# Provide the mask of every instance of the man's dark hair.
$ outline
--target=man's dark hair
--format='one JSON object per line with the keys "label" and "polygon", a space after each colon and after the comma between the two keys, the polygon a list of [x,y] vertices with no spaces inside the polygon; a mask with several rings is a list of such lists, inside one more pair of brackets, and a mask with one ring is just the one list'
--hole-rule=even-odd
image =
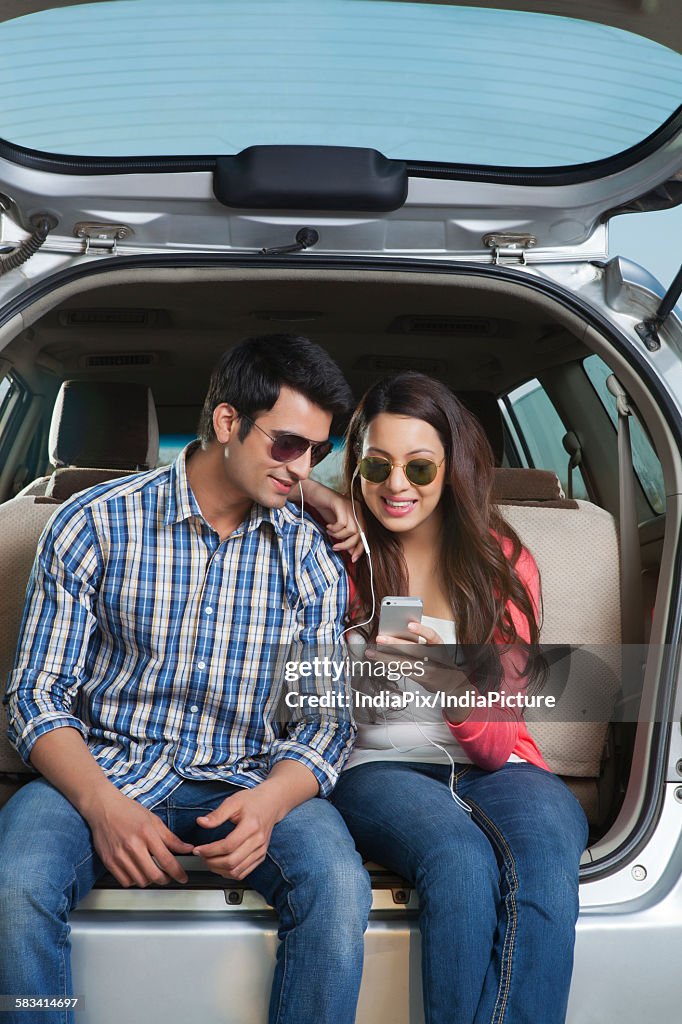
{"label": "man's dark hair", "polygon": [[[286,334],[270,334],[246,339],[224,354],[212,373],[199,424],[198,432],[203,446],[215,439],[213,413],[218,404],[229,403],[245,416],[252,417],[259,412],[271,409],[277,401],[282,386],[287,386],[305,396],[308,400],[336,416],[346,413],[352,408],[353,398],[351,390],[340,369],[324,349],[306,337]],[[241,442],[247,437],[252,424],[242,418],[238,435]]]}

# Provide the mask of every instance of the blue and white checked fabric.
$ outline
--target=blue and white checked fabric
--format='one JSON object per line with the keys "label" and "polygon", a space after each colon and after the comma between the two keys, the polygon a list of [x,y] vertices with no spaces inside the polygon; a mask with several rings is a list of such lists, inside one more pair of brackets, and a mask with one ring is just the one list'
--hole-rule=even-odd
{"label": "blue and white checked fabric", "polygon": [[[79,729],[104,772],[124,793],[151,807],[167,796],[183,779],[223,780],[250,788],[263,780],[276,762],[286,758],[304,763],[317,777],[322,795],[329,795],[351,748],[355,730],[347,716],[306,715],[282,728],[279,704],[283,690],[280,659],[292,643],[300,650],[335,649],[347,602],[347,583],[341,560],[328,548],[316,525],[292,505],[276,511],[255,504],[245,522],[223,542],[203,518],[187,480],[185,464],[190,445],[171,466],[96,486],[70,499],[53,517],[42,536],[28,590],[18,650],[7,693],[11,740],[26,761],[38,736],[65,725]],[[348,700],[346,676],[334,687]]]}

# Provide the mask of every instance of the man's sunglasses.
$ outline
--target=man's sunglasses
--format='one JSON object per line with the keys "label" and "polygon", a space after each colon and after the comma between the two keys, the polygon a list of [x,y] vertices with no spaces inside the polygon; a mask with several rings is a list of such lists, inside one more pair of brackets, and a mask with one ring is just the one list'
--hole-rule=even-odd
{"label": "man's sunglasses", "polygon": [[359,464],[360,475],[370,483],[381,483],[386,481],[394,468],[402,468],[409,482],[417,486],[424,486],[433,482],[437,474],[438,470],[445,460],[445,455],[440,463],[425,459],[413,459],[404,464],[395,464],[386,458],[367,456],[362,459]]}
{"label": "man's sunglasses", "polygon": [[310,449],[311,453],[311,466],[316,466],[330,453],[334,444],[329,440],[317,442],[292,433],[282,433],[274,437],[269,434],[252,419],[244,414],[240,414],[242,418],[254,426],[272,441],[271,456],[275,461],[282,463],[294,462]]}

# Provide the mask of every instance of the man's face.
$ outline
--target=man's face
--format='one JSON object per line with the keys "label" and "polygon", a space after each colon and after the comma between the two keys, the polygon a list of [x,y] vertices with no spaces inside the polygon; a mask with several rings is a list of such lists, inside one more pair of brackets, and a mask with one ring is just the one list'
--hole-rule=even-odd
{"label": "man's face", "polygon": [[226,444],[222,442],[215,415],[229,407],[219,406],[214,413],[217,437],[224,450],[224,470],[231,488],[243,497],[267,507],[278,508],[283,506],[298,483],[309,475],[311,464],[310,448],[294,461],[283,463],[271,458],[272,442],[266,434],[274,438],[283,433],[296,434],[315,442],[327,440],[333,416],[299,393],[283,385],[276,403],[270,410],[255,414],[252,418],[256,424],[243,442],[239,440],[240,419],[236,419]]}

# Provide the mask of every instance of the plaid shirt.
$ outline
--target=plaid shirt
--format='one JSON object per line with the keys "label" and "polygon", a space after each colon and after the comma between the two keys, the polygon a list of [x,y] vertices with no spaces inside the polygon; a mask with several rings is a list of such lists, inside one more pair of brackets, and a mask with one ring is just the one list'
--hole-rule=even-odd
{"label": "plaid shirt", "polygon": [[[245,522],[223,541],[204,519],[186,478],[186,448],[171,466],[94,487],[70,499],[53,517],[41,538],[27,596],[17,656],[8,687],[10,738],[26,762],[37,738],[56,727],[78,728],[107,777],[123,792],[150,807],[162,800],[184,779],[222,780],[249,788],[264,780],[275,762],[290,758],[307,766],[318,779],[322,796],[330,793],[351,746],[355,730],[346,716],[304,715],[284,726],[277,724],[282,691],[281,656],[293,644],[331,649],[340,630],[347,600],[347,584],[341,561],[330,551],[316,526],[291,505],[275,511],[255,504]],[[335,688],[347,694],[344,678]]]}

